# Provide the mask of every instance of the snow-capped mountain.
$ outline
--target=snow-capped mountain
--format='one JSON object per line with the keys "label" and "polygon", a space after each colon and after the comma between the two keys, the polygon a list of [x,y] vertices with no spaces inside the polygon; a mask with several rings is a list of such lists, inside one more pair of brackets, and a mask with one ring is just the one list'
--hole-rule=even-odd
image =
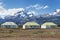
{"label": "snow-capped mountain", "polygon": [[46,18],[47,17],[48,18],[53,17],[60,16],[60,9],[56,9],[56,10],[50,13],[46,13],[42,15],[41,16],[41,17]]}
{"label": "snow-capped mountain", "polygon": [[54,11],[53,12],[41,15],[35,15],[35,12],[33,11],[28,11],[24,10],[20,11],[22,10],[15,12],[13,16],[9,15],[5,16],[4,19],[1,17],[0,18],[0,22],[12,21],[18,24],[24,24],[26,22],[30,21],[34,21],[40,24],[44,23],[45,22],[54,22],[58,24],[60,24],[60,9],[58,9]]}
{"label": "snow-capped mountain", "polygon": [[21,10],[23,11],[19,11],[15,13],[14,14],[13,16],[9,15],[6,15],[4,18],[4,20],[1,16],[0,20],[1,19],[5,21],[4,22],[8,21],[12,21],[17,23],[18,25],[19,23],[22,24],[26,22],[26,21],[30,21],[34,20],[35,12],[33,11],[27,11]]}
{"label": "snow-capped mountain", "polygon": [[60,16],[60,9],[57,9],[53,12],[49,13],[49,15],[56,16]]}
{"label": "snow-capped mountain", "polygon": [[60,9],[56,9],[56,10],[50,13],[43,15],[42,14],[42,18],[44,19],[44,22],[55,22],[55,23],[60,25]]}

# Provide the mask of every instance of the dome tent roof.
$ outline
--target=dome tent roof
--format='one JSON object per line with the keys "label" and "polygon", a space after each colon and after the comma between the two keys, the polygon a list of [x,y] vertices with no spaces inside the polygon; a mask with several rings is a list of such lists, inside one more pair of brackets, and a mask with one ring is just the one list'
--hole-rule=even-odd
{"label": "dome tent roof", "polygon": [[23,25],[40,25],[38,23],[34,22],[28,22]]}
{"label": "dome tent roof", "polygon": [[6,22],[2,24],[0,25],[18,25],[16,23],[12,22]]}
{"label": "dome tent roof", "polygon": [[43,24],[41,25],[58,25],[52,22],[46,22]]}

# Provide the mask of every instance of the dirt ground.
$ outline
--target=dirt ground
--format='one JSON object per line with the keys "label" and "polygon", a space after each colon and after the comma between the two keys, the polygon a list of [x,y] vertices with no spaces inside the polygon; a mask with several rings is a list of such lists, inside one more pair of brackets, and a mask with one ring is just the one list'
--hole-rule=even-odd
{"label": "dirt ground", "polygon": [[18,37],[13,37],[11,38],[0,38],[0,40],[60,40],[59,38],[32,38],[26,37],[28,38]]}
{"label": "dirt ground", "polygon": [[26,30],[20,29],[0,29],[0,40],[60,40],[60,28],[55,28],[57,29],[24,29]]}

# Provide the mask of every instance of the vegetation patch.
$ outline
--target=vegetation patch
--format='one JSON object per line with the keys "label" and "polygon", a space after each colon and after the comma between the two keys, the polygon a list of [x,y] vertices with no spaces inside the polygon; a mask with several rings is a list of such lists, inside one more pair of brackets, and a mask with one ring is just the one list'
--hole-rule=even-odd
{"label": "vegetation patch", "polygon": [[38,32],[33,32],[33,34],[43,34],[45,32],[43,31],[36,31]]}

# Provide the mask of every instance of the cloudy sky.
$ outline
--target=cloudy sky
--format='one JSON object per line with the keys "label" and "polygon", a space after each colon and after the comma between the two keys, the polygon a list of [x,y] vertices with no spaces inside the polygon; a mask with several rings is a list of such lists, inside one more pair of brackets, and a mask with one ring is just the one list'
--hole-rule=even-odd
{"label": "cloudy sky", "polygon": [[51,12],[55,10],[56,9],[60,9],[60,0],[0,0],[0,15],[4,15],[2,16],[7,15],[15,15],[13,14],[19,11],[24,10],[32,11],[36,14],[42,14]]}

